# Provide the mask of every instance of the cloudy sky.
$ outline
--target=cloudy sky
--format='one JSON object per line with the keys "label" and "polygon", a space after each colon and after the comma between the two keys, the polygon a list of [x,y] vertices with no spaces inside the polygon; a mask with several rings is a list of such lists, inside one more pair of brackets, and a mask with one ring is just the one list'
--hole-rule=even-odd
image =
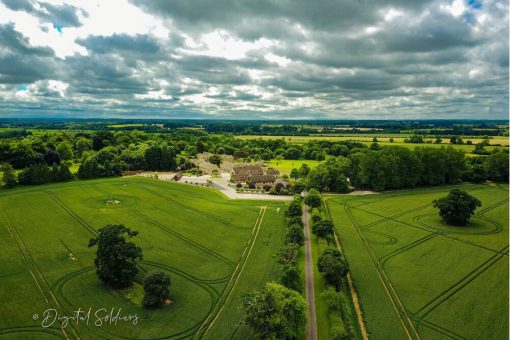
{"label": "cloudy sky", "polygon": [[488,0],[450,0],[438,1],[416,0],[150,0],[70,0],[62,1],[0,0],[0,117],[66,116],[71,117],[107,117],[269,119],[298,118],[354,119],[459,118],[507,118],[509,108],[508,1]]}

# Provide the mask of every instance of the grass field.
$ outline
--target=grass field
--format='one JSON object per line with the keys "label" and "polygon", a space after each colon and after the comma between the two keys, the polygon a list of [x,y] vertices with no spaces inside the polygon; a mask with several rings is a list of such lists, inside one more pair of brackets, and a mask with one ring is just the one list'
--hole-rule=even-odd
{"label": "grass field", "polygon": [[292,169],[295,168],[299,170],[299,169],[302,165],[306,163],[310,168],[314,168],[318,165],[322,163],[322,161],[308,160],[277,160],[273,159],[265,163],[270,167],[276,168],[280,171],[282,175],[285,174],[289,175]]}
{"label": "grass field", "polygon": [[450,227],[443,223],[431,203],[435,199],[445,195],[453,187],[422,189],[364,196],[328,196],[327,207],[334,221],[359,294],[368,330],[374,339],[490,339],[508,339],[508,224],[508,185],[464,185],[459,186],[482,201],[482,207],[478,209],[467,227]]}
{"label": "grass field", "polygon": [[[241,324],[240,299],[241,292],[262,287],[267,281],[276,280],[276,254],[283,241],[285,203],[254,201],[228,200],[215,191],[137,177],[86,181],[0,191],[0,245],[1,249],[0,296],[2,303],[0,310],[0,337],[8,339],[25,338],[70,338],[75,339],[126,338],[185,338],[202,337],[208,339],[252,338],[251,330]],[[142,249],[144,257],[140,264],[140,274],[134,286],[122,291],[107,290],[97,279],[93,264],[96,250],[87,247],[88,240],[97,234],[98,227],[120,222],[140,233],[134,240]],[[141,282],[144,272],[153,269],[162,270],[170,275],[172,281],[170,290],[172,303],[157,310],[148,310],[140,307],[142,291]],[[42,312],[52,307],[64,315],[70,315],[78,308],[84,310],[93,309],[89,322],[70,322],[63,332],[56,323],[47,328],[41,327]],[[136,325],[126,322],[96,326],[95,310],[108,308],[99,315],[103,316],[112,309],[122,309],[121,315],[138,315],[139,319]],[[34,321],[34,314],[41,316]]]}

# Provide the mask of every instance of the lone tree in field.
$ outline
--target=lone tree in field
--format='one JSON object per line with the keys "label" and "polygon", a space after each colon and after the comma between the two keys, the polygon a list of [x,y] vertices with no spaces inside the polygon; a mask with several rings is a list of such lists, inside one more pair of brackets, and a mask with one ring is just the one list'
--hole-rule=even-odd
{"label": "lone tree in field", "polygon": [[302,336],[306,321],[306,314],[305,310],[306,304],[301,294],[276,283],[267,283],[262,291],[254,291],[243,295],[242,300],[242,306],[245,313],[245,322],[252,327],[257,336],[262,339],[296,339]]}
{"label": "lone tree in field", "polygon": [[348,266],[342,254],[337,249],[333,248],[326,248],[319,257],[318,262],[318,270],[323,276],[326,282],[331,285],[335,287],[338,292],[342,279],[346,275],[348,270]]}
{"label": "lone tree in field", "polygon": [[143,259],[141,248],[130,242],[126,241],[126,237],[131,238],[139,233],[130,229],[122,225],[108,225],[99,229],[99,235],[95,238],[90,239],[88,247],[98,246],[95,260],[96,272],[100,280],[112,288],[124,288],[130,286],[138,272],[135,261]]}
{"label": "lone tree in field", "polygon": [[481,207],[481,203],[478,199],[459,189],[454,189],[446,196],[433,201],[434,207],[439,208],[439,214],[447,224],[457,226],[465,226],[477,207]]}
{"label": "lone tree in field", "polygon": [[321,203],[321,199],[320,194],[317,190],[313,189],[311,189],[307,194],[304,201],[306,205],[307,205],[312,208],[320,208]]}
{"label": "lone tree in field", "polygon": [[158,271],[152,271],[147,273],[143,281],[144,295],[142,303],[146,307],[158,307],[162,305],[169,297],[169,293],[170,279],[165,273]]}

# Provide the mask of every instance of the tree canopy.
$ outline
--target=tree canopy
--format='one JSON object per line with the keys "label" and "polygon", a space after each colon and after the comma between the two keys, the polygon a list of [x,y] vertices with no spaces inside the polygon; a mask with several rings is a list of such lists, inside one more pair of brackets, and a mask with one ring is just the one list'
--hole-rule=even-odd
{"label": "tree canopy", "polygon": [[210,156],[209,159],[208,159],[211,164],[214,164],[220,167],[223,161],[221,156],[217,154],[214,154]]}
{"label": "tree canopy", "polygon": [[143,282],[144,294],[143,300],[142,302],[145,307],[157,307],[162,305],[169,298],[169,294],[170,278],[164,273],[160,271],[151,271],[146,274]]}
{"label": "tree canopy", "polygon": [[125,239],[135,237],[139,233],[130,229],[121,224],[117,225],[108,225],[99,229],[99,233],[97,237],[90,239],[88,246],[92,247],[97,245],[96,258],[95,260],[96,272],[100,280],[109,286],[115,288],[124,288],[130,286],[138,272],[136,262],[143,259],[141,248]]}
{"label": "tree canopy", "polygon": [[312,208],[319,208],[321,204],[321,199],[320,194],[317,190],[313,189],[311,189],[307,194],[304,201],[306,205],[307,205]]}
{"label": "tree canopy", "polygon": [[300,293],[276,283],[267,283],[261,291],[255,291],[247,293],[242,296],[242,305],[245,315],[245,322],[252,327],[256,335],[262,339],[298,339],[303,333],[306,322],[306,304],[303,297]]}
{"label": "tree canopy", "polygon": [[342,254],[336,249],[331,247],[324,250],[319,257],[318,262],[318,271],[322,274],[324,278],[327,283],[334,286],[338,290],[342,281],[342,278],[346,275],[348,270],[348,266]]}
{"label": "tree canopy", "polygon": [[465,226],[477,207],[481,207],[481,203],[478,199],[459,189],[454,189],[446,196],[433,201],[434,207],[439,208],[439,214],[444,220],[448,224],[456,226]]}
{"label": "tree canopy", "polygon": [[9,164],[2,164],[0,168],[3,174],[3,185],[7,188],[11,188],[15,186],[17,182],[17,177],[14,168]]}
{"label": "tree canopy", "polygon": [[328,238],[332,237],[334,233],[334,225],[332,221],[330,220],[317,220],[317,221],[313,223],[312,229],[312,233],[319,237]]}

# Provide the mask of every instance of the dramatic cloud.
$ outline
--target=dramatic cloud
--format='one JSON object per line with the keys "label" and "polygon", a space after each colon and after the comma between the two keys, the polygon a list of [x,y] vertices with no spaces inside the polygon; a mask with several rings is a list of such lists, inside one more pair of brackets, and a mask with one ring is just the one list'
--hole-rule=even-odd
{"label": "dramatic cloud", "polygon": [[56,0],[26,1],[0,0],[0,116],[47,116],[185,118],[298,118],[360,119],[373,118],[507,118],[509,85],[508,68],[508,1],[488,0],[384,0],[371,2],[354,0],[250,0],[246,1],[226,0],[208,1],[166,0]]}

